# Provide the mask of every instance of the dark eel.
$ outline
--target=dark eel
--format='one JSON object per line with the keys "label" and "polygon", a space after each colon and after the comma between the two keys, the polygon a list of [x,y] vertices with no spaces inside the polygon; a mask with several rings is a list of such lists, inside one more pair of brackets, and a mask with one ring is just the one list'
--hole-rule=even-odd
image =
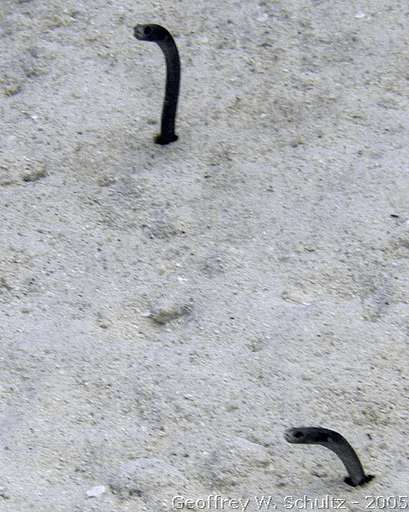
{"label": "dark eel", "polygon": [[179,138],[175,133],[175,123],[180,84],[180,76],[181,70],[179,54],[174,39],[167,29],[159,25],[153,24],[148,24],[144,25],[136,25],[134,28],[135,39],[157,43],[164,55],[166,60],[166,78],[165,95],[162,113],[161,126],[161,133],[154,138],[157,144],[165,145],[175,141]]}
{"label": "dark eel", "polygon": [[343,481],[352,486],[362,485],[372,480],[373,476],[365,474],[363,467],[356,453],[352,447],[342,435],[334,431],[319,427],[300,427],[298,428],[291,428],[286,431],[284,436],[289,443],[298,444],[316,444],[321,445],[331,450],[340,458],[348,472],[348,477]]}

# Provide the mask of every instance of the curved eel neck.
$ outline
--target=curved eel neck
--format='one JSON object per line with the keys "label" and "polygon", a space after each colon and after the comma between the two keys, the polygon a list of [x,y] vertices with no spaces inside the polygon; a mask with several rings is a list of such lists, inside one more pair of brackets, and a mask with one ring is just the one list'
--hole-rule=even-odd
{"label": "curved eel neck", "polygon": [[175,141],[178,138],[175,132],[175,124],[180,83],[180,61],[178,49],[171,35],[167,34],[163,40],[156,41],[165,56],[166,64],[166,78],[165,95],[162,112],[161,125],[161,134],[156,138],[156,142],[160,144],[164,144]]}
{"label": "curved eel neck", "polygon": [[369,477],[366,476],[362,465],[355,451],[346,439],[338,433],[337,439],[333,440],[331,434],[329,435],[330,441],[319,443],[335,453],[342,461],[348,473],[349,477],[346,478],[346,482],[354,486],[367,482]]}

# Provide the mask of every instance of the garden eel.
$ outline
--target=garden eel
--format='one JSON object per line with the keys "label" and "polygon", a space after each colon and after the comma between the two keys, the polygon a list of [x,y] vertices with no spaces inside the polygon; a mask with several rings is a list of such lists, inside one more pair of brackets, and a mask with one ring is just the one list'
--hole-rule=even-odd
{"label": "garden eel", "polygon": [[180,76],[181,70],[179,54],[174,39],[167,29],[159,25],[153,24],[146,24],[144,25],[136,25],[134,28],[134,36],[139,40],[154,42],[161,48],[166,60],[166,77],[165,96],[163,106],[161,122],[161,133],[154,138],[157,144],[165,145],[175,141],[179,138],[175,133],[175,123],[180,84]]}
{"label": "garden eel", "polygon": [[349,476],[345,478],[345,482],[352,486],[362,485],[372,480],[373,476],[365,474],[363,467],[356,453],[352,447],[342,435],[334,431],[319,427],[301,427],[299,428],[291,428],[286,431],[284,436],[289,443],[298,444],[316,444],[324,446],[335,453],[340,458],[348,472]]}

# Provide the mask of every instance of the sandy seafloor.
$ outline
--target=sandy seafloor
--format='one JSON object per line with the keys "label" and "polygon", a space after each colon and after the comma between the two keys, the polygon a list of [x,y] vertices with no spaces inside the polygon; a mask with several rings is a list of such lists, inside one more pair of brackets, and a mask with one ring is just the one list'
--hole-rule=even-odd
{"label": "sandy seafloor", "polygon": [[[172,496],[196,500],[196,511],[210,495],[251,500],[247,510],[257,510],[256,496],[272,496],[277,510],[288,510],[284,496],[345,499],[347,511],[375,509],[365,496],[404,496],[409,494],[408,355],[409,321],[409,4],[402,0],[293,0],[207,1],[0,0],[0,512],[159,512],[172,510]],[[175,35],[183,66],[177,142],[164,148],[153,144],[163,100],[164,60],[158,46],[133,39],[132,26],[148,22],[162,23]],[[344,469],[335,455],[321,447],[288,445],[282,435],[287,426],[320,425],[343,432],[358,452],[367,471],[377,476],[367,487],[357,490],[343,483]],[[404,509],[405,499],[396,506],[390,501],[387,509]]]}

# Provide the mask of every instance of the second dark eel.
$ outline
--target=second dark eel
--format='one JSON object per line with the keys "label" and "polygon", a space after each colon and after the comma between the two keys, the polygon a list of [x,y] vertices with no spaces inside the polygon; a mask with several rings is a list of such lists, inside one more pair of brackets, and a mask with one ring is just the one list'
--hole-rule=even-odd
{"label": "second dark eel", "polygon": [[166,75],[165,96],[163,106],[161,124],[161,133],[155,137],[156,144],[166,145],[179,139],[175,132],[175,124],[180,85],[180,78],[181,70],[179,54],[176,44],[172,36],[167,29],[159,25],[153,24],[147,24],[145,25],[136,25],[134,28],[134,36],[139,40],[154,42],[160,47],[165,57],[166,63]]}
{"label": "second dark eel", "polygon": [[296,444],[315,444],[323,446],[331,450],[340,458],[348,472],[349,476],[345,478],[345,482],[352,486],[362,485],[372,480],[373,476],[365,474],[363,467],[355,451],[345,438],[340,434],[334,431],[319,427],[300,427],[298,428],[290,428],[285,433],[285,438],[289,443]]}

